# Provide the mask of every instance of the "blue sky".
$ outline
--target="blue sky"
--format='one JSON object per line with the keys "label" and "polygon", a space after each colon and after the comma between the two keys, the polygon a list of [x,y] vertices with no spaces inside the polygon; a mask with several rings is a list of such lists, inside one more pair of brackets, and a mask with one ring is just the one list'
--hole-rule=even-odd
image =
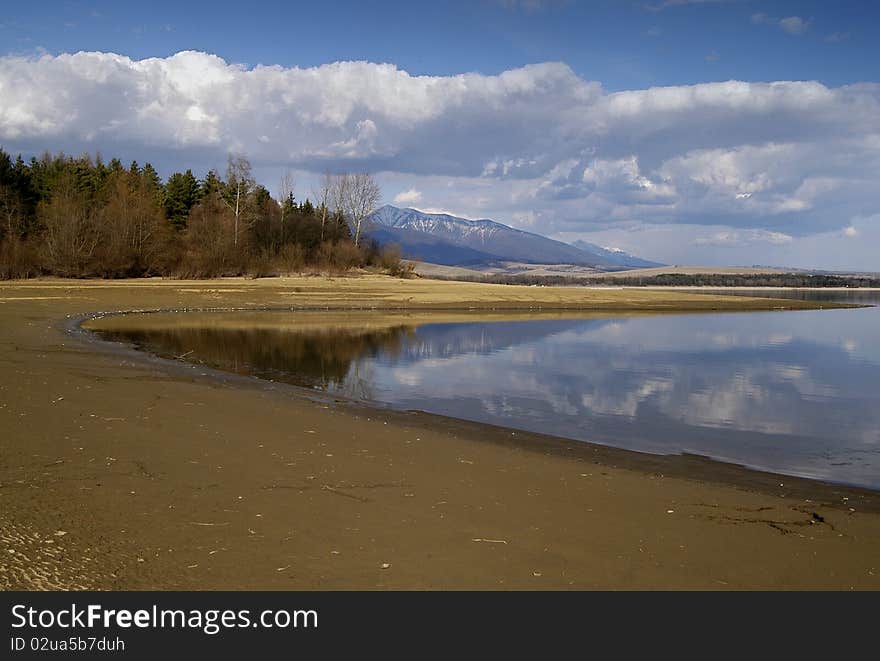
{"label": "blue sky", "polygon": [[[166,56],[182,50],[199,50],[217,54],[230,62],[304,67],[344,60],[391,62],[413,74],[448,75],[471,71],[491,74],[535,62],[564,61],[580,76],[599,81],[610,91],[661,85],[681,85],[734,78],[747,81],[818,80],[830,86],[876,79],[880,54],[880,2],[860,2],[740,0],[672,3],[663,7],[663,0],[613,0],[541,2],[492,0],[436,2],[277,2],[231,3],[169,2],[133,3],[117,2],[57,2],[17,3],[3,11],[0,33],[6,52],[30,52],[38,48],[53,53],[99,50],[125,54],[135,59]],[[809,24],[804,34],[794,35],[772,25],[773,19],[800,16]],[[761,12],[769,22],[757,23],[752,17]]]}
{"label": "blue sky", "polygon": [[303,198],[321,170],[370,169],[382,182],[385,201],[497,220],[564,240],[585,239],[672,263],[771,264],[880,270],[871,240],[880,238],[880,204],[874,188],[880,172],[880,3],[737,0],[586,1],[582,0],[479,0],[471,2],[253,2],[241,5],[185,2],[95,2],[19,3],[4,9],[0,22],[0,145],[11,151],[88,151],[153,161],[165,175],[179,167],[222,167],[228,152],[246,153],[270,190],[286,168],[295,172]]}

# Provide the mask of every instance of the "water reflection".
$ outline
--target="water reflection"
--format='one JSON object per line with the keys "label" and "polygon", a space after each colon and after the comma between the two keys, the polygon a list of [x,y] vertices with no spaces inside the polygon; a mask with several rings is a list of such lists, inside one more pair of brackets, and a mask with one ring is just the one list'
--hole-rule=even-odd
{"label": "water reflection", "polygon": [[228,371],[295,383],[304,386],[329,390],[348,390],[353,363],[381,355],[393,360],[404,350],[407,338],[416,331],[413,327],[399,326],[365,332],[344,328],[332,328],[299,332],[281,332],[264,328],[255,329],[227,328],[221,326],[204,328],[192,327],[118,331],[100,331],[101,335],[107,340],[130,342],[141,348],[169,358],[183,358]]}
{"label": "water reflection", "polygon": [[659,453],[692,452],[770,470],[880,488],[880,355],[876,341],[880,314],[874,309],[519,321],[401,324],[384,328],[346,327],[298,330],[295,324],[277,330],[236,328],[156,328],[108,335],[109,339],[123,339],[166,356],[182,356],[224,369],[320,388],[334,393],[463,418]]}

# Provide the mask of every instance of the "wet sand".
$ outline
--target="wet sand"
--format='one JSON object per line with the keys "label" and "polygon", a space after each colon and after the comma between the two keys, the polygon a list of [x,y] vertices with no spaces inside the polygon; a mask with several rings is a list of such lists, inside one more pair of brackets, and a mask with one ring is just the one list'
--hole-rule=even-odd
{"label": "wet sand", "polygon": [[294,388],[237,377],[218,378],[208,371],[104,346],[65,332],[70,316],[135,309],[288,307],[471,308],[486,309],[687,310],[812,307],[809,303],[698,296],[675,292],[508,287],[368,278],[352,279],[303,278],[266,280],[0,283],[0,587],[10,589],[92,589],[673,588],[880,588],[880,510],[876,493],[759,473],[697,458],[642,455],[425,415],[389,412],[308,395]]}

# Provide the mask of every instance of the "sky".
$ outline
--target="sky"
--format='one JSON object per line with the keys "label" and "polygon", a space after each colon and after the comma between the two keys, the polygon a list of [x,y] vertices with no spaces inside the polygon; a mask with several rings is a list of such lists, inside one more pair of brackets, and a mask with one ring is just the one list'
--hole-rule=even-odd
{"label": "sky", "polygon": [[152,162],[164,176],[190,166],[199,177],[212,167],[223,171],[228,153],[247,155],[260,181],[274,192],[285,170],[295,175],[297,198],[305,198],[323,171],[370,171],[380,180],[384,202],[473,218],[489,218],[565,241],[581,239],[671,264],[787,266],[880,272],[880,31],[880,3],[738,0],[473,0],[469,2],[253,2],[247,4],[78,2],[15,3],[0,14],[0,148],[27,156],[44,152],[93,153]]}

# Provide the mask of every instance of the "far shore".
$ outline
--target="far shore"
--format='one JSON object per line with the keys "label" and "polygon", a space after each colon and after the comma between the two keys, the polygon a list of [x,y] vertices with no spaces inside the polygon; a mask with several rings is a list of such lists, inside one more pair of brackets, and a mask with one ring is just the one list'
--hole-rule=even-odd
{"label": "far shore", "polygon": [[[785,286],[735,286],[701,285],[639,285],[638,289],[652,290],[689,291],[694,291],[698,292],[703,290],[714,291],[724,290],[737,291],[834,291],[859,292],[873,292],[880,291],[879,287],[807,287]],[[589,289],[634,289],[625,285],[583,285],[582,288]]]}
{"label": "far shore", "polygon": [[[182,280],[159,278],[124,280],[76,280],[51,278],[0,282],[0,302],[7,300],[4,293],[12,288],[19,292],[41,290],[64,294],[57,297],[73,300],[79,298],[94,299],[93,292],[130,289],[140,301],[139,310],[172,308],[241,307],[341,309],[532,310],[632,311],[643,312],[672,311],[747,311],[854,307],[846,304],[757,297],[731,297],[718,294],[694,294],[671,287],[562,287],[494,284],[416,279],[400,279],[377,275],[293,276],[255,279],[243,278],[221,278],[210,280]],[[668,290],[662,296],[651,289]]]}
{"label": "far shore", "polygon": [[[526,287],[386,278],[321,276],[259,279],[81,281],[49,279],[0,283],[0,589],[400,589],[769,588],[880,589],[880,496],[875,492],[768,474],[694,457],[658,457],[423,414],[379,410],[253,379],[223,375],[85,339],[67,331],[73,321],[100,313],[158,310],[258,309],[325,309],[327,321],[345,318],[349,309],[383,310],[382,317],[416,320],[432,314],[455,320],[465,315],[502,316],[621,314],[815,309],[835,306],[806,301],[697,294],[665,288],[609,289]],[[146,323],[151,315],[101,319],[100,323]]]}

